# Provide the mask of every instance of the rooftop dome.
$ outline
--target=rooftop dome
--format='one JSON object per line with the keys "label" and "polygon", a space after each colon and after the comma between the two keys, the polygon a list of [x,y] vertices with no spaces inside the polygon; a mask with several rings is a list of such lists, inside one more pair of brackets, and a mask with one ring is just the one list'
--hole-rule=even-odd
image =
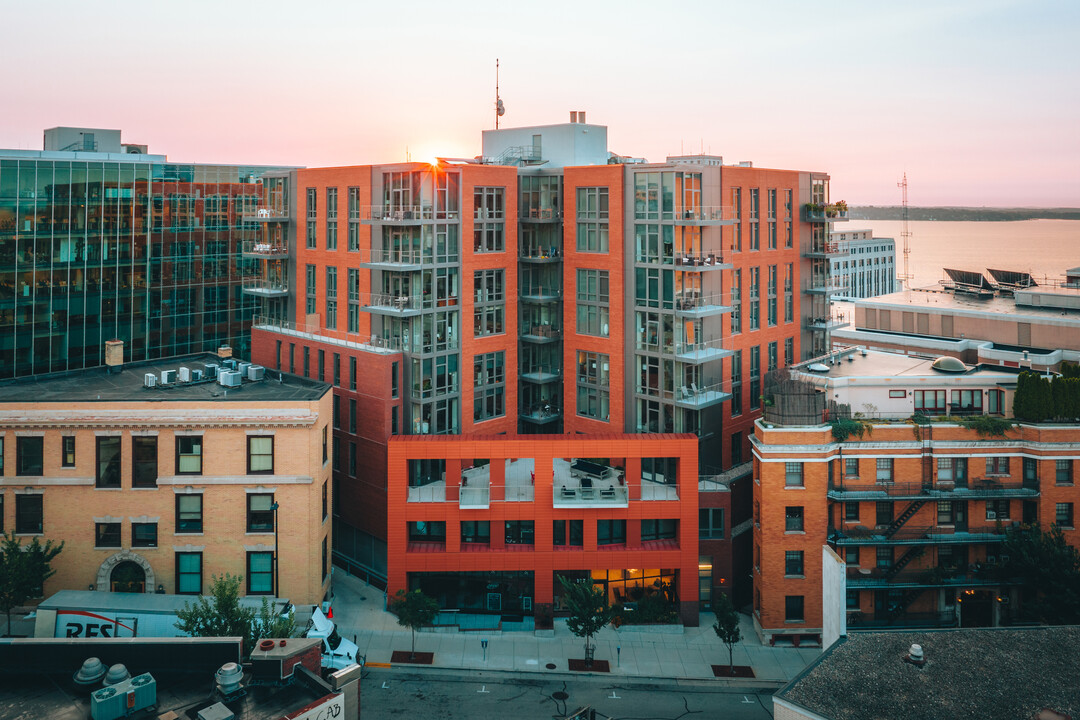
{"label": "rooftop dome", "polygon": [[932,364],[932,368],[938,371],[950,373],[963,373],[968,371],[968,367],[959,359],[951,356],[943,356],[936,359]]}

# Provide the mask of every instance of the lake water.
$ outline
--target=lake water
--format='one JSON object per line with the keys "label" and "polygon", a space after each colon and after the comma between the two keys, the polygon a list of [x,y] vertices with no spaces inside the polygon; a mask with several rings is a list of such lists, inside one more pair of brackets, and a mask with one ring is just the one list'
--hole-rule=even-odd
{"label": "lake water", "polygon": [[[1080,220],[1030,220],[1015,222],[961,222],[927,221],[909,222],[910,240],[909,269],[913,276],[912,287],[932,286],[944,278],[943,267],[984,272],[988,268],[1029,272],[1039,281],[1043,278],[1060,279],[1067,268],[1080,267]],[[834,224],[834,229],[872,229],[874,237],[892,237],[896,243],[896,265],[898,275],[903,273],[902,221],[862,220]]]}

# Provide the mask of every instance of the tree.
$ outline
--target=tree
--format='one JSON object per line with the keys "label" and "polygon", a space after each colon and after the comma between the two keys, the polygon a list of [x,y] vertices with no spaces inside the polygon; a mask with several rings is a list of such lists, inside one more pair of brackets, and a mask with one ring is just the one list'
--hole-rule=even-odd
{"label": "tree", "polygon": [[399,590],[390,604],[390,611],[399,616],[397,621],[400,626],[409,628],[412,632],[412,647],[410,653],[410,660],[415,659],[415,634],[417,629],[429,624],[435,619],[439,611],[438,603],[433,599],[426,596],[421,590],[417,589],[410,592]]}
{"label": "tree", "polygon": [[727,594],[720,594],[718,600],[715,604],[714,610],[717,621],[713,626],[714,631],[719,639],[726,645],[729,651],[729,665],[731,674],[734,675],[733,654],[734,646],[742,640],[738,614]]}
{"label": "tree", "polygon": [[15,533],[3,534],[3,539],[0,543],[0,610],[7,615],[7,634],[11,635],[11,612],[13,608],[23,605],[29,598],[39,596],[47,579],[54,575],[56,571],[51,568],[51,561],[63,550],[64,542],[54,545],[50,539],[43,546],[36,536],[28,544],[23,544],[16,538]]}
{"label": "tree", "polygon": [[263,597],[261,606],[255,619],[255,639],[264,638],[288,638],[295,637],[300,633],[295,623],[295,609],[290,606],[287,614],[276,613],[274,607],[267,598]]}
{"label": "tree", "polygon": [[198,597],[194,603],[186,603],[183,609],[177,612],[178,621],[174,624],[179,630],[195,637],[242,637],[244,642],[244,654],[248,655],[254,646],[256,631],[256,611],[252,608],[241,607],[239,601],[242,576],[225,575],[221,576],[213,576],[210,591],[211,601],[203,596]]}
{"label": "tree", "polygon": [[570,580],[562,576],[557,576],[563,589],[563,599],[570,613],[567,619],[568,629],[577,636],[585,639],[585,666],[591,668],[593,657],[592,637],[611,621],[614,611],[609,605],[604,593],[596,590],[588,582]]}
{"label": "tree", "polygon": [[1029,594],[1024,610],[1039,621],[1051,624],[1080,624],[1080,551],[1068,544],[1061,529],[1055,524],[1045,531],[1037,524],[1008,529],[1002,551],[1009,556],[1001,571],[1004,578],[1020,580]]}

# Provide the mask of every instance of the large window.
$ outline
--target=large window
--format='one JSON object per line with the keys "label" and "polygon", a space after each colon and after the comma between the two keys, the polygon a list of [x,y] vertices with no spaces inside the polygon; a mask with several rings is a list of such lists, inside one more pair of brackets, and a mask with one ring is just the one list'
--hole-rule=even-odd
{"label": "large window", "polygon": [[506,544],[513,544],[534,545],[534,521],[505,521],[505,540]]}
{"label": "large window", "polygon": [[790,487],[803,487],[804,483],[803,470],[803,463],[799,462],[785,462],[785,486]]}
{"label": "large window", "polygon": [[348,251],[353,252],[359,251],[360,196],[358,187],[348,187]]}
{"label": "large window", "polygon": [[553,545],[558,546],[583,547],[583,520],[553,520]]}
{"label": "large window", "polygon": [[446,543],[446,527],[444,521],[418,521],[408,523],[408,539],[412,542],[431,542]]}
{"label": "large window", "polygon": [[175,532],[179,534],[190,533],[203,533],[203,499],[201,494],[176,495],[176,527]]}
{"label": "large window", "polygon": [[273,494],[247,494],[247,533],[268,533],[274,531],[274,512],[273,508],[274,500]]}
{"label": "large window", "polygon": [[580,252],[595,252],[604,253],[608,252],[608,240],[609,196],[607,187],[582,187],[577,189],[577,226],[576,249]]}
{"label": "large window", "polygon": [[785,551],[785,576],[804,576],[804,551]]}
{"label": "large window", "polygon": [[505,415],[504,389],[505,385],[504,351],[498,351],[474,356],[474,422],[477,422]]}
{"label": "large window", "polygon": [[326,308],[325,327],[329,329],[337,329],[337,268],[328,266],[326,269],[326,291],[325,296]]}
{"label": "large window", "polygon": [[893,458],[878,458],[876,461],[876,483],[889,483],[893,482]]}
{"label": "large window", "polygon": [[62,450],[61,455],[62,459],[61,466],[67,468],[72,468],[76,466],[75,444],[76,436],[62,436]]}
{"label": "large window", "polygon": [[315,250],[317,241],[316,236],[317,204],[317,193],[316,188],[306,188],[307,201],[306,206],[306,223],[307,227],[306,238],[306,248]]}
{"label": "large window", "polygon": [[176,594],[201,594],[202,588],[202,552],[177,552],[175,556],[176,570]]}
{"label": "large window", "polygon": [[1056,503],[1055,508],[1055,522],[1059,527],[1070,528],[1074,528],[1073,503],[1070,502],[1066,503]]}
{"label": "large window", "polygon": [[800,532],[804,531],[804,506],[787,506],[785,517],[785,532]]}
{"label": "large window", "polygon": [[4,476],[4,438],[0,435],[0,477]]}
{"label": "large window", "polygon": [[157,436],[132,436],[132,487],[156,487],[158,474]]}
{"label": "large window", "polygon": [[1073,484],[1073,460],[1064,460],[1058,459],[1055,465],[1055,484],[1060,485],[1069,485]]}
{"label": "large window", "polygon": [[152,548],[157,547],[157,522],[150,523],[132,523],[132,547]]}
{"label": "large window", "polygon": [[338,188],[326,188],[326,199],[327,203],[326,212],[326,250],[336,250],[338,241],[337,239],[338,197]]}
{"label": "large window", "polygon": [[21,476],[41,476],[43,472],[43,444],[44,438],[40,436],[19,436],[16,440],[16,475]]}
{"label": "large window", "polygon": [[306,267],[306,282],[305,286],[306,296],[306,314],[314,314],[316,311],[317,293],[316,266],[309,263]]}
{"label": "large window", "polygon": [[673,539],[677,539],[678,529],[678,521],[674,519],[646,519],[641,521],[641,541],[651,541]]}
{"label": "large window", "polygon": [[986,475],[1009,475],[1010,471],[1009,464],[1010,458],[1006,456],[986,457]]}
{"label": "large window", "polygon": [[752,346],[750,349],[750,371],[749,375],[750,409],[755,410],[760,409],[761,403],[761,378],[760,346]]}
{"label": "large window", "polygon": [[597,542],[599,546],[626,544],[626,520],[597,520]]}
{"label": "large window", "polygon": [[804,622],[804,596],[785,596],[785,622]]}
{"label": "large window", "polygon": [[274,436],[248,436],[248,455],[247,460],[248,474],[272,474],[274,470]]}
{"label": "large window", "polygon": [[247,557],[247,595],[268,595],[274,592],[273,574],[273,552],[248,552]]}
{"label": "large window", "polygon": [[477,544],[490,544],[490,521],[461,521],[460,526],[462,543]]}
{"label": "large window", "polygon": [[504,333],[504,313],[505,309],[504,286],[504,273],[503,269],[478,271],[474,272],[474,291],[475,295],[474,316],[474,336],[481,336]]}
{"label": "large window", "polygon": [[97,453],[96,480],[96,488],[119,488],[121,484],[121,437],[117,436],[96,437]]}
{"label": "large window", "polygon": [[875,506],[876,526],[886,526],[892,523],[893,519],[893,503],[890,501],[876,501]]}
{"label": "large window", "polygon": [[609,337],[609,272],[604,270],[577,269],[577,318],[576,331],[580,334]]}
{"label": "large window", "polygon": [[721,508],[701,508],[699,511],[699,537],[703,539],[723,539],[725,532],[725,511]]}
{"label": "large window", "polygon": [[202,436],[176,436],[176,474],[193,474],[197,475],[202,473]]}
{"label": "large window", "polygon": [[95,547],[100,548],[117,548],[121,547],[121,539],[122,523],[95,523]]}
{"label": "large window", "polygon": [[610,363],[609,356],[605,354],[579,351],[577,355],[577,415],[607,421],[609,417],[609,377]]}
{"label": "large window", "polygon": [[43,496],[39,494],[18,494],[15,503],[16,507],[15,530],[16,534],[43,534]]}
{"label": "large window", "polygon": [[946,410],[946,392],[943,388],[942,390],[917,390],[913,391],[915,412],[926,414],[939,413],[943,414]]}

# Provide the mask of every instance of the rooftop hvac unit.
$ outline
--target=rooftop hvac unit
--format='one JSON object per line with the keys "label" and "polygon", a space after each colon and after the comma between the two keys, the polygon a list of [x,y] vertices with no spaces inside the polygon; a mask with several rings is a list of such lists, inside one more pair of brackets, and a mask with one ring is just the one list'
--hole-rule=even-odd
{"label": "rooftop hvac unit", "polygon": [[242,377],[246,378],[248,375],[248,368],[251,367],[251,363],[242,361],[237,364],[238,365],[234,368],[241,373]]}
{"label": "rooftop hvac unit", "polygon": [[151,388],[156,386],[157,382],[157,376],[153,373],[146,373],[144,376],[144,387]]}
{"label": "rooftop hvac unit", "polygon": [[238,364],[236,359],[231,358],[223,360],[222,365],[226,366],[232,370],[235,370]]}
{"label": "rooftop hvac unit", "polygon": [[262,381],[265,377],[265,367],[258,365],[251,365],[247,370],[247,376],[250,381]]}
{"label": "rooftop hvac unit", "polygon": [[174,370],[162,370],[161,373],[161,383],[165,385],[175,383],[177,378],[177,372]]}
{"label": "rooftop hvac unit", "polygon": [[191,381],[191,372],[189,368],[181,366],[178,371],[178,377],[180,382],[186,383]]}
{"label": "rooftop hvac unit", "polygon": [[203,380],[203,371],[198,369],[192,369],[191,372],[191,381],[196,382]]}
{"label": "rooftop hvac unit", "polygon": [[216,363],[209,363],[204,365],[204,371],[206,379],[214,379],[217,377],[217,373],[220,366]]}
{"label": "rooftop hvac unit", "polygon": [[96,720],[116,720],[157,704],[156,681],[150,674],[146,673],[114,685],[105,687],[91,694],[91,719]]}
{"label": "rooftop hvac unit", "polygon": [[218,373],[218,383],[224,387],[238,387],[241,385],[242,381],[240,373],[235,371],[223,371]]}

